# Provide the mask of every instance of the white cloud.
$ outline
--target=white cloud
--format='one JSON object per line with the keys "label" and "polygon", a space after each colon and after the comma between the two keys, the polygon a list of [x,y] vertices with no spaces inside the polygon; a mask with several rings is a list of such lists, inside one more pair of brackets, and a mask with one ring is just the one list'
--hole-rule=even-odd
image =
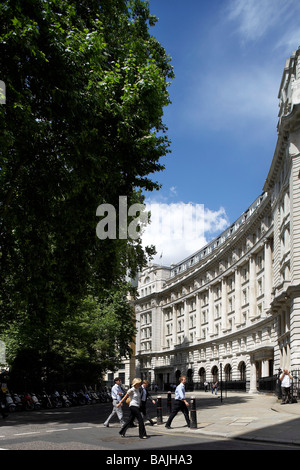
{"label": "white cloud", "polygon": [[265,36],[268,31],[277,25],[287,20],[291,15],[295,14],[295,7],[297,7],[297,3],[293,0],[239,0],[231,0],[228,6],[228,19],[237,22],[236,30],[239,34],[243,41],[256,41]]}
{"label": "white cloud", "polygon": [[202,127],[212,130],[239,129],[246,126],[249,122],[258,124],[258,127],[269,125],[270,116],[276,124],[278,109],[278,101],[277,97],[279,88],[279,82],[278,77],[269,67],[261,68],[254,64],[249,64],[246,69],[237,65],[230,67],[224,74],[218,73],[205,75],[198,83],[193,92],[189,97],[185,104],[185,108],[183,111],[183,120],[188,124],[190,128],[199,128],[199,121]]}
{"label": "white cloud", "polygon": [[170,187],[170,192],[172,196],[176,196],[177,194],[177,188],[175,186],[171,186],[173,187]]}
{"label": "white cloud", "polygon": [[148,201],[146,204],[147,210],[151,210],[151,223],[146,229],[143,235],[143,246],[152,245],[156,246],[157,254],[152,262],[168,265],[178,262],[191,255],[200,249],[213,238],[221,233],[230,224],[225,211],[223,207],[216,211],[207,209],[201,204],[186,204],[182,202],[167,204]]}

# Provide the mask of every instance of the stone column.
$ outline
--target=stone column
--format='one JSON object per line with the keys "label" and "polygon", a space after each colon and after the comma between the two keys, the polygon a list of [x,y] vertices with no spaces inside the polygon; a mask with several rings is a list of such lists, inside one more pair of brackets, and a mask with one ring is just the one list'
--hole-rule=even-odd
{"label": "stone column", "polygon": [[290,255],[290,268],[291,284],[299,284],[300,280],[300,190],[299,185],[300,163],[300,134],[298,130],[297,131],[290,133],[290,137],[289,154],[292,166],[290,180],[290,236],[291,240]]}
{"label": "stone column", "polygon": [[255,317],[257,312],[256,311],[257,306],[256,297],[256,271],[255,256],[251,255],[249,259],[249,315],[250,319]]}
{"label": "stone column", "polygon": [[185,298],[184,303],[184,335],[187,341],[189,341],[189,309],[188,307],[189,303],[188,303]]}
{"label": "stone column", "polygon": [[208,332],[211,337],[214,333],[214,305],[213,290],[213,286],[210,286],[209,289],[209,302],[208,321],[209,327]]}
{"label": "stone column", "polygon": [[235,270],[235,325],[238,326],[242,323],[241,306],[241,279],[240,268],[236,267]]}
{"label": "stone column", "polygon": [[177,304],[174,304],[172,308],[173,308],[173,345],[174,347],[177,343]]}
{"label": "stone column", "polygon": [[287,311],[289,307],[290,309],[290,341],[287,337],[287,345],[286,345],[288,357],[286,360],[286,367],[289,367],[293,369],[300,369],[300,317],[299,313],[300,309],[300,296],[296,296],[290,299],[287,299],[287,303],[290,302],[290,307],[287,304]]}
{"label": "stone column", "polygon": [[[166,346],[166,311],[167,309],[162,308],[161,311],[161,319],[160,338],[160,346],[162,346],[158,349],[160,349]],[[154,332],[152,330],[152,336]]]}
{"label": "stone column", "polygon": [[264,359],[262,362],[262,377],[268,377],[269,375],[269,361],[268,359]]}
{"label": "stone column", "polygon": [[257,391],[257,377],[256,364],[252,357],[251,359],[250,368],[250,386],[249,393],[256,393]]}
{"label": "stone column", "polygon": [[200,303],[199,294],[196,294],[196,340],[201,338],[201,307]]}
{"label": "stone column", "polygon": [[221,326],[223,333],[228,327],[228,317],[227,298],[227,280],[224,276],[222,279],[222,286],[221,299],[222,303],[221,308]]}
{"label": "stone column", "polygon": [[266,310],[270,309],[271,298],[271,294],[273,282],[272,261],[272,256],[271,241],[269,240],[265,240],[264,249],[264,306]]}

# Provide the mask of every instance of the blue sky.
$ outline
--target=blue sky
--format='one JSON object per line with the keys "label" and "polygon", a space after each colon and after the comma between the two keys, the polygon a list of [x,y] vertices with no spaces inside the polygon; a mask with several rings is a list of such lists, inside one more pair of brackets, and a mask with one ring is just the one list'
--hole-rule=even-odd
{"label": "blue sky", "polygon": [[165,264],[176,263],[193,253],[231,224],[243,213],[262,192],[276,144],[278,113],[278,91],[286,59],[300,46],[300,0],[185,0],[149,0],[151,12],[158,17],[157,25],[149,30],[158,39],[172,59],[175,76],[169,88],[172,104],[164,109],[164,122],[168,128],[168,136],[171,141],[170,154],[162,159],[167,169],[153,176],[162,186],[161,190],[147,195],[147,202],[153,207],[155,202],[165,209],[182,211],[183,205],[190,204],[196,207],[202,207],[203,226],[195,240],[186,239],[172,240],[151,229],[151,238],[145,234],[145,244],[156,244],[158,254],[154,261]]}

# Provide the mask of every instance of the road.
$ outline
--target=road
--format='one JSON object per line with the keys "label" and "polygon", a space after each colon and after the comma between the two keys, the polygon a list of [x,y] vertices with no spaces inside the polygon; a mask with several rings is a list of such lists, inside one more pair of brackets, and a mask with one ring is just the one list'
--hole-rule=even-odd
{"label": "road", "polygon": [[[6,420],[0,420],[0,448],[7,450],[101,450],[104,463],[111,464],[119,463],[106,460],[124,454],[134,457],[145,455],[152,459],[159,458],[163,455],[177,455],[177,458],[182,458],[182,464],[189,464],[184,459],[193,457],[195,452],[202,450],[299,450],[294,446],[286,446],[274,444],[225,439],[200,435],[196,435],[191,432],[186,432],[187,428],[183,427],[181,432],[172,433],[166,429],[164,425],[152,426],[146,423],[147,432],[149,439],[141,441],[138,437],[138,428],[128,429],[125,440],[119,434],[120,427],[117,418],[113,420],[109,428],[104,427],[103,422],[112,409],[110,403],[59,409],[11,413]],[[168,463],[161,461],[159,466],[172,466]],[[152,407],[152,413],[155,419],[156,409]],[[127,405],[124,409],[126,416],[128,412]]]}

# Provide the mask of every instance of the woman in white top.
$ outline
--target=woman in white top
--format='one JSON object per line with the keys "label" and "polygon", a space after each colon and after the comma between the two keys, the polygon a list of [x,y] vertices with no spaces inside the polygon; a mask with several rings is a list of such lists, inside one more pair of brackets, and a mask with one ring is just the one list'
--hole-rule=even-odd
{"label": "woman in white top", "polygon": [[140,409],[141,402],[141,398],[140,387],[142,382],[140,378],[135,378],[132,383],[132,388],[129,389],[125,395],[117,405],[117,408],[122,405],[120,404],[129,397],[130,399],[129,410],[130,408],[130,414],[129,418],[119,432],[122,437],[124,437],[127,430],[133,423],[136,417],[139,424],[139,435],[140,439],[146,439],[147,437],[143,418]]}

